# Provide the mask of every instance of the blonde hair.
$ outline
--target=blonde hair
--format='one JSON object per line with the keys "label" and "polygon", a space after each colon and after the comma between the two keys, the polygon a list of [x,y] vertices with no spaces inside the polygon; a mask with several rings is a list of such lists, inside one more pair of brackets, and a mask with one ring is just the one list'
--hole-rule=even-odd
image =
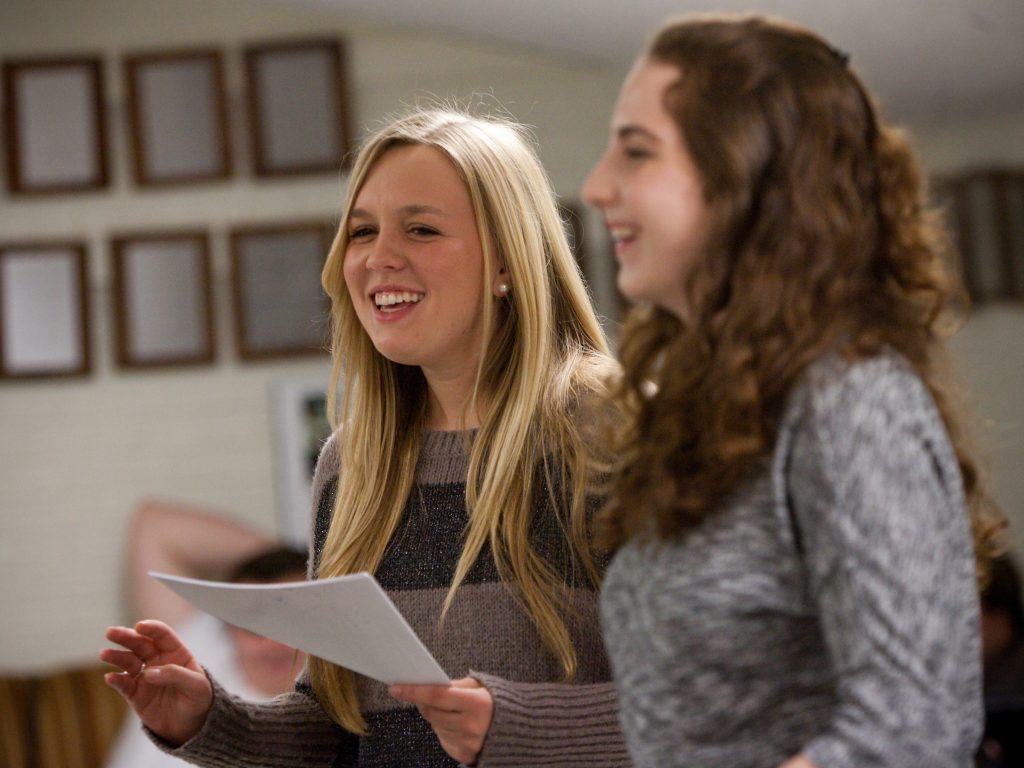
{"label": "blonde hair", "polygon": [[[459,172],[469,194],[483,251],[484,279],[481,286],[485,331],[474,388],[466,409],[481,416],[479,432],[470,450],[466,497],[469,518],[464,545],[441,615],[449,609],[458,587],[488,542],[502,580],[524,605],[549,650],[560,662],[567,680],[575,674],[576,656],[564,618],[564,579],[531,547],[529,536],[536,470],[542,466],[552,506],[573,550],[595,586],[598,578],[590,547],[590,529],[586,511],[586,457],[577,418],[581,400],[600,388],[612,366],[604,336],[568,244],[549,182],[521,128],[509,122],[448,111],[418,111],[389,124],[365,142],[353,165],[340,225],[321,277],[332,302],[332,370],[327,409],[338,432],[341,468],[331,523],[316,575],[320,578],[376,569],[397,526],[413,484],[426,412],[426,382],[419,368],[395,364],[378,353],[357,318],[343,275],[350,209],[376,162],[395,146],[426,145],[441,151]],[[318,698],[333,719],[351,732],[366,733],[352,672],[311,657],[310,678]],[[505,266],[513,290],[501,300],[491,293],[496,263]],[[334,400],[340,378],[346,384],[339,404]]]}

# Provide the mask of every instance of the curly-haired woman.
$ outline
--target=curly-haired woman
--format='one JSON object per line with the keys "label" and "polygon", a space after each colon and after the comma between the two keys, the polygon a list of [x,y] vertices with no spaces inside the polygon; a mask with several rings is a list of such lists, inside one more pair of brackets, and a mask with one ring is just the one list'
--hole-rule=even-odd
{"label": "curly-haired woman", "polygon": [[788,24],[751,17],[695,17],[670,21],[656,35],[623,85],[612,119],[610,145],[587,181],[585,196],[602,210],[614,241],[622,293],[639,302],[620,337],[624,375],[614,396],[626,416],[613,431],[617,470],[603,523],[608,544],[615,549],[602,596],[603,625],[629,748],[637,766],[723,768],[902,766],[966,768],[981,734],[982,711],[977,568],[988,556],[1000,516],[987,504],[938,369],[939,323],[955,286],[944,270],[945,241],[922,204],[921,176],[903,138],[881,120],[873,101],[843,55],[816,35]]}

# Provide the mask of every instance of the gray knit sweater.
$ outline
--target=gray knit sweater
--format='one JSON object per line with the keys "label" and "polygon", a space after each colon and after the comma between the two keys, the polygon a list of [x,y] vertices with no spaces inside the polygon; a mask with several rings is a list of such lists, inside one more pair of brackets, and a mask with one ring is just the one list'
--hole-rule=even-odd
{"label": "gray knit sweater", "polygon": [[979,620],[972,543],[958,466],[938,412],[921,381],[893,354],[850,365],[829,357],[813,366],[788,403],[774,450],[762,470],[682,540],[628,544],[617,553],[608,569],[601,603],[604,632],[620,700],[621,718],[631,756],[640,768],[772,768],[801,752],[820,768],[967,768],[980,735],[982,719]]}
{"label": "gray knit sweater", "polygon": [[[496,707],[478,766],[617,766],[629,764],[618,723],[614,690],[600,636],[596,595],[591,585],[575,579],[583,570],[568,558],[564,535],[545,501],[538,501],[531,537],[538,550],[565,578],[573,615],[567,623],[578,653],[578,673],[573,685],[560,684],[561,667],[545,646],[527,615],[500,580],[490,550],[486,548],[473,566],[441,626],[437,620],[461,550],[462,534],[466,524],[465,483],[468,472],[465,432],[426,433],[417,469],[416,482],[400,524],[375,575],[420,638],[451,677],[477,676],[491,692]],[[359,738],[336,727],[319,705],[303,675],[295,691],[265,704],[248,703],[227,694],[216,684],[213,707],[200,734],[172,753],[198,765],[216,767],[277,768],[311,766],[374,768],[406,766],[453,768],[458,764],[444,753],[429,725],[412,706],[393,700],[381,683],[357,675],[360,700],[371,734]],[[313,571],[319,561],[329,524],[337,482],[338,450],[333,437],[322,450],[314,482],[315,521],[312,540]]]}

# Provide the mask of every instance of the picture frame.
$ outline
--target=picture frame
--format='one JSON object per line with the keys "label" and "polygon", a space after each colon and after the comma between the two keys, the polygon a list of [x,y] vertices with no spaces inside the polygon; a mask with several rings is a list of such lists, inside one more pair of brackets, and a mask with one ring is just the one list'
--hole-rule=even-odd
{"label": "picture frame", "polygon": [[212,48],[130,54],[124,60],[134,180],[136,184],[143,187],[193,183],[226,179],[231,175],[231,156],[222,59],[220,52]]}
{"label": "picture frame", "polygon": [[0,379],[35,379],[49,377],[81,377],[90,373],[91,363],[86,245],[81,242],[0,243]]}
{"label": "picture frame", "polygon": [[235,227],[230,233],[231,273],[236,343],[240,359],[248,361],[296,356],[324,354],[329,333],[329,302],[321,287],[320,277],[332,237],[332,231],[325,222],[311,221]]}
{"label": "picture frame", "polygon": [[326,413],[326,393],[330,374],[325,370],[322,376],[291,377],[272,381],[269,386],[269,397],[274,475],[274,487],[277,510],[278,533],[283,540],[301,548],[308,546],[312,503],[312,482],[315,466],[321,447],[332,432]]}
{"label": "picture frame", "polygon": [[6,186],[11,195],[28,195],[85,192],[104,188],[110,185],[106,127],[106,106],[102,62],[100,58],[88,56],[69,56],[56,58],[10,59],[3,62],[4,114],[4,129],[6,156]]}
{"label": "picture frame", "polygon": [[131,369],[208,364],[214,360],[215,348],[211,268],[208,235],[200,231],[139,233],[113,237],[111,244],[115,346],[117,365]]}
{"label": "picture frame", "polygon": [[597,259],[606,259],[611,266],[611,273],[604,281],[611,281],[609,305],[611,309],[610,314],[612,321],[619,323],[624,319],[630,308],[630,303],[619,290],[616,284],[616,278],[619,267],[612,254],[613,245],[605,227],[600,228],[603,239],[598,254],[593,254],[587,243],[585,224],[586,219],[585,208],[580,200],[559,200],[558,208],[571,249],[586,283],[592,294],[601,292],[601,288],[603,265],[597,263]]}
{"label": "picture frame", "polygon": [[938,180],[937,186],[940,195],[947,200],[951,215],[950,220],[958,249],[964,283],[972,300],[977,303],[992,301],[1024,301],[1024,172],[1008,170],[989,170],[966,173],[956,177]]}
{"label": "picture frame", "polygon": [[351,142],[350,113],[346,83],[346,61],[344,44],[338,39],[307,39],[252,44],[244,48],[247,100],[253,173],[258,177],[268,177],[338,171],[346,165]]}

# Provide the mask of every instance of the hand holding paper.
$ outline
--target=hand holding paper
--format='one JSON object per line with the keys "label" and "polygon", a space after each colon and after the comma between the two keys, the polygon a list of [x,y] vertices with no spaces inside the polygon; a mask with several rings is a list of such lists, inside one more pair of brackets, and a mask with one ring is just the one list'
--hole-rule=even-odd
{"label": "hand holding paper", "polygon": [[421,715],[429,722],[444,750],[453,758],[463,764],[471,765],[476,762],[490,727],[493,716],[494,704],[492,695],[482,683],[470,676],[452,682],[448,687],[428,685],[396,685],[389,688],[390,695],[399,700],[415,704]]}
{"label": "hand holding paper", "polygon": [[157,579],[199,608],[231,624],[274,639],[387,684],[449,684],[450,680],[416,635],[380,586],[370,574],[364,573],[313,581],[279,584],[241,584],[205,581],[149,572]]}

